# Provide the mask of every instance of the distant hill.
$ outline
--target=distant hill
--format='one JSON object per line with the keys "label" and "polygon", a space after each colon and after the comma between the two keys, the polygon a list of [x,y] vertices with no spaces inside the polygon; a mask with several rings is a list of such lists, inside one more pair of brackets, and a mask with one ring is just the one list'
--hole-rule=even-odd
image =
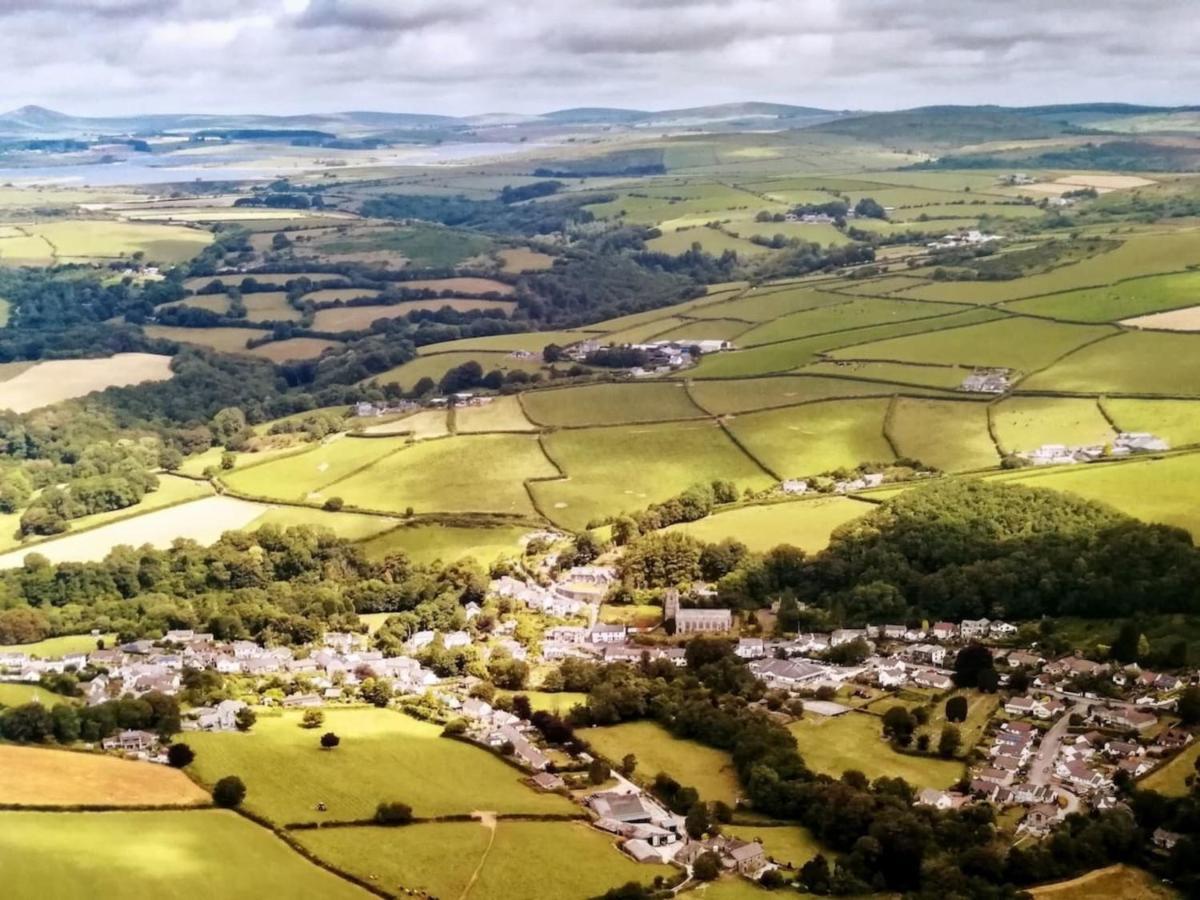
{"label": "distant hill", "polygon": [[1021,139],[1042,139],[1080,132],[1079,128],[1022,110],[993,106],[930,106],[901,111],[869,113],[841,118],[814,126],[816,130],[856,137],[864,140],[892,143],[906,143],[919,146],[954,146],[991,141]]}

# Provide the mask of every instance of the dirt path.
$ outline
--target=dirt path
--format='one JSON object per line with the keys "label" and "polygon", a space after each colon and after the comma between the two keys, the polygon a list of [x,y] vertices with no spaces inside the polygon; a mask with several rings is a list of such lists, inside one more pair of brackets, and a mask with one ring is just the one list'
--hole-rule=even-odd
{"label": "dirt path", "polygon": [[472,818],[478,820],[482,826],[490,830],[489,840],[470,879],[460,895],[458,900],[466,900],[477,881],[494,843],[498,821],[496,813],[491,811],[473,811],[471,814]]}

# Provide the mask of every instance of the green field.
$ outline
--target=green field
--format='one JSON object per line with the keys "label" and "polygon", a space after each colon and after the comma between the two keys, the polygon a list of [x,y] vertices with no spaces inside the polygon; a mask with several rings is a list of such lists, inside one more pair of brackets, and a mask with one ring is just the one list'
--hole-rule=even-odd
{"label": "green field", "polygon": [[1189,780],[1196,776],[1196,762],[1200,754],[1200,742],[1194,742],[1164,764],[1160,766],[1138,783],[1139,789],[1156,791],[1166,796],[1178,797],[1185,796],[1190,792]]}
{"label": "green field", "polygon": [[647,242],[647,249],[656,252],[677,255],[691,250],[694,244],[698,244],[705,252],[718,256],[728,250],[735,252],[743,259],[771,252],[769,248],[732,235],[716,229],[700,226],[664,232],[661,236]]}
{"label": "green field", "polygon": [[510,352],[521,350],[532,352],[539,358],[542,351],[549,343],[564,346],[586,339],[592,329],[585,331],[559,331],[504,334],[459,339],[425,346],[418,349],[418,353],[423,356],[460,351]]}
{"label": "green field", "polygon": [[300,337],[270,342],[247,351],[250,354],[279,364],[295,360],[313,359],[321,355],[325,350],[343,346],[336,341],[314,338]]}
{"label": "green field", "polygon": [[[246,320],[253,322],[280,321],[293,321],[301,319],[301,312],[288,303],[286,291],[270,291],[244,294],[241,299],[247,311]],[[191,300],[188,305],[193,305]]]}
{"label": "green field", "polygon": [[1094,399],[1082,398],[1010,397],[993,407],[993,421],[999,444],[1009,452],[1028,451],[1046,444],[1063,444],[1069,446],[1105,445],[1115,437],[1115,433]]}
{"label": "green field", "polygon": [[1128,332],[1081,349],[1021,383],[1020,389],[1063,391],[1087,393],[1119,393],[1200,396],[1200,335],[1139,332]]}
{"label": "green field", "polygon": [[97,649],[99,642],[103,642],[105,647],[112,647],[116,638],[114,633],[100,635],[82,634],[57,636],[33,643],[0,645],[0,653],[16,652],[43,658],[57,657],[74,653],[85,653]]}
{"label": "green field", "polygon": [[734,341],[751,326],[747,323],[738,320],[710,319],[680,321],[683,323],[657,335],[657,339],[683,341],[722,340]]}
{"label": "green field", "polygon": [[521,402],[529,419],[536,424],[551,427],[576,427],[592,425],[633,424],[666,420],[704,417],[704,413],[690,399],[682,384],[671,382],[648,382],[590,385],[543,391],[530,391],[521,395]]}
{"label": "green field", "polygon": [[736,319],[748,322],[767,322],[783,316],[845,302],[846,298],[802,286],[798,287],[752,289],[741,297],[717,303],[709,303],[688,311],[689,317],[702,318],[723,318]]}
{"label": "green field", "polygon": [[503,434],[461,436],[417,443],[324,490],[325,495],[342,497],[346,503],[366,509],[402,512],[411,506],[418,513],[477,511],[532,515],[534,511],[524,486],[525,479],[554,477],[558,472],[545,457],[535,436]]}
{"label": "green field", "polygon": [[1200,539],[1200,455],[1187,454],[1157,459],[1142,459],[1129,462],[1052,467],[1050,471],[1020,471],[996,477],[1033,486],[1066,491],[1088,499],[1106,503],[1132,516],[1151,522],[1160,522],[1182,527]]}
{"label": "green field", "polygon": [[[369,329],[374,321],[381,319],[392,319],[401,317],[415,311],[449,308],[462,312],[499,309],[509,311],[513,310],[513,304],[507,301],[453,297],[424,300],[414,300],[385,305],[374,305],[331,307],[318,310],[314,316],[312,329],[321,332],[349,332]],[[316,298],[315,294],[308,297]]]}
{"label": "green field", "polygon": [[752,346],[879,324],[942,316],[969,308],[952,304],[918,302],[877,298],[843,299],[843,302],[797,313],[790,314],[760,325],[741,335],[738,346]]}
{"label": "green field", "polygon": [[568,475],[567,479],[532,483],[530,488],[544,513],[561,526],[580,529],[593,518],[628,511],[635,511],[676,495],[696,483],[719,479],[731,480],[740,488],[767,488],[772,480],[714,424],[705,422],[558,431],[545,437],[546,449]]}
{"label": "green field", "polygon": [[488,404],[481,406],[461,406],[454,409],[455,429],[458,433],[475,433],[499,431],[532,431],[537,430],[525,414],[518,396],[498,396]]}
{"label": "green field", "polygon": [[[369,818],[380,800],[401,800],[411,805],[416,815],[425,817],[485,810],[510,813],[569,813],[574,808],[560,796],[536,792],[520,782],[520,773],[482,749],[440,737],[441,728],[388,709],[328,709],[321,730],[299,728],[301,714],[296,710],[276,716],[261,716],[250,733],[191,733],[187,740],[198,755],[190,771],[207,785],[230,773],[237,773],[247,785],[246,807],[278,823]],[[338,749],[328,752],[319,746],[319,735],[330,730],[342,737]],[[328,811],[320,814],[313,809],[318,802],[327,803]]]}
{"label": "green field", "polygon": [[337,234],[301,245],[303,254],[315,251],[322,256],[338,256],[352,258],[402,256],[416,266],[439,268],[455,266],[469,258],[485,254],[493,246],[491,240],[484,236],[456,230],[425,225],[408,227],[385,227],[353,229],[344,234]]}
{"label": "green field", "polygon": [[436,383],[449,370],[471,361],[479,363],[486,373],[495,370],[503,372],[518,370],[532,373],[542,369],[540,353],[535,359],[526,360],[518,359],[503,351],[483,352],[460,351],[419,356],[410,361],[366,380],[376,381],[380,384],[397,383],[404,389],[410,390],[424,377],[432,378]]}
{"label": "green field", "polygon": [[970,373],[970,369],[963,367],[863,361],[821,361],[805,367],[799,373],[819,375],[837,375],[895,383],[907,387],[915,385],[951,390],[957,388]]}
{"label": "green field", "polygon": [[324,487],[378,461],[383,457],[400,450],[405,446],[403,439],[340,438],[295,455],[276,459],[251,467],[237,470],[225,477],[225,481],[235,490],[254,496],[294,500],[310,499],[310,495],[318,494]]}
{"label": "green field", "polygon": [[716,542],[731,538],[746,544],[752,552],[764,552],[780,544],[788,544],[802,548],[811,554],[827,547],[831,532],[840,525],[863,515],[871,509],[871,505],[846,497],[822,497],[817,499],[749,506],[718,513],[697,521],[672,526],[667,530],[684,532],[705,542]]}
{"label": "green field", "polygon": [[782,479],[815,475],[847,465],[852,466],[865,462],[889,461],[895,457],[883,434],[884,416],[890,401],[884,399],[858,399],[826,402],[739,416],[728,423],[731,433],[764,465]]}
{"label": "green field", "polygon": [[519,554],[520,538],[529,532],[528,526],[506,526],[469,528],[445,525],[400,526],[364,542],[363,549],[370,559],[379,559],[390,554],[403,553],[417,563],[431,563],[439,559],[447,564],[469,556],[486,565],[502,556]]}
{"label": "green field", "polygon": [[311,864],[268,831],[231,812],[212,810],[175,812],[42,813],[38,812],[0,812],[0,876],[3,880],[5,897],[14,900],[77,900],[133,894],[178,900],[214,895],[214,884],[220,884],[219,896],[233,900],[259,900],[266,896],[284,896],[301,900],[336,900],[371,897],[367,892]]}
{"label": "green field", "polygon": [[[71,705],[79,701],[52,692],[35,684],[0,682],[0,707],[13,707],[33,702],[39,703],[48,709],[56,705],[62,704]],[[93,643],[90,649],[95,649],[94,638]]]}
{"label": "green field", "polygon": [[1110,322],[1151,313],[1195,305],[1200,288],[1200,272],[1188,272],[1180,274],[1139,278],[1107,286],[1044,296],[1005,304],[1004,308],[1017,312],[1081,322]]}
{"label": "green field", "polygon": [[1181,400],[1161,400],[1113,398],[1100,401],[1102,405],[1119,429],[1124,431],[1153,433],[1167,440],[1174,447],[1200,443],[1200,402]]}
{"label": "green field", "polygon": [[889,433],[900,455],[912,458],[945,471],[960,471],[996,466],[1000,460],[988,429],[988,408],[985,403],[957,400],[940,400],[897,397],[889,423]]}
{"label": "green field", "polygon": [[653,721],[634,721],[612,726],[581,731],[578,736],[615,764],[619,764],[626,754],[633,753],[637,760],[634,778],[649,783],[659,772],[666,772],[682,785],[694,787],[705,801],[721,800],[732,805],[740,792],[736,773],[727,754],[692,741],[677,738]]}
{"label": "green field", "polygon": [[876,359],[894,362],[999,367],[1008,367],[1027,372],[1043,368],[1078,346],[1112,332],[1108,326],[1071,325],[1024,318],[1008,318],[981,324],[905,336],[834,351],[830,356],[846,359]]}
{"label": "green field", "polygon": [[846,770],[859,770],[870,779],[882,777],[901,777],[917,788],[925,787],[946,788],[961,778],[964,770],[961,762],[950,761],[931,756],[921,756],[897,753],[882,740],[880,719],[866,714],[853,712],[834,717],[808,715],[788,727],[796,738],[799,751],[808,766],[815,771],[838,777]]}
{"label": "green field", "polygon": [[[811,375],[796,375],[724,380],[700,380],[690,383],[689,390],[695,402],[712,415],[736,414],[771,408],[794,406],[827,399],[850,397],[872,397],[889,396],[901,391],[921,393],[921,390],[884,382],[860,381],[849,377],[826,377]],[[848,368],[834,367],[828,371],[850,373]]]}

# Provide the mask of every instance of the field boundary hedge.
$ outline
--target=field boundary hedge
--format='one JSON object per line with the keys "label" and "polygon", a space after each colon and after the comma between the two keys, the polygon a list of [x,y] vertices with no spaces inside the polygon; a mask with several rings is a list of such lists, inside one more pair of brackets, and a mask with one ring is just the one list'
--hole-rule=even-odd
{"label": "field boundary hedge", "polygon": [[716,421],[719,427],[736,447],[774,481],[781,482],[783,479],[770,468],[758,457],[753,453],[749,449],[731,430],[723,419],[719,418]]}

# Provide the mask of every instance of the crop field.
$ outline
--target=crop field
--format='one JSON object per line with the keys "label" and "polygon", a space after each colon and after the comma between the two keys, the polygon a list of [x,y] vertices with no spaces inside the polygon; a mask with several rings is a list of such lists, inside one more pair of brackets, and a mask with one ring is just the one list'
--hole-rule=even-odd
{"label": "crop field", "polygon": [[511,295],[514,291],[514,287],[507,283],[493,279],[478,277],[451,277],[438,279],[420,279],[397,282],[395,286],[411,289],[427,289],[442,292],[447,291],[472,295],[494,293],[502,295]]}
{"label": "crop field", "polygon": [[616,344],[639,343],[658,338],[664,332],[685,324],[686,320],[677,317],[667,316],[643,322],[643,323],[617,331],[608,332],[605,339],[606,343]]}
{"label": "crop field", "polygon": [[1155,459],[1142,459],[1129,462],[1051,467],[1051,471],[1021,471],[1016,475],[997,476],[1003,480],[1069,492],[1088,499],[1108,504],[1127,514],[1149,522],[1160,522],[1184,528],[1200,540],[1200,455],[1187,454]]}
{"label": "crop field", "polygon": [[170,368],[171,358],[165,355],[142,353],[120,353],[108,358],[42,361],[0,382],[0,409],[10,409],[16,412],[24,412],[108,388],[169,379],[173,374]]}
{"label": "crop field", "polygon": [[1134,328],[1189,332],[1200,331],[1200,306],[1193,306],[1185,308],[1156,313],[1122,320],[1122,324]]}
{"label": "crop field", "polygon": [[1188,272],[1178,274],[1138,278],[1103,287],[1086,289],[1028,299],[1004,304],[1004,308],[1015,312],[1081,322],[1112,322],[1178,308],[1194,306],[1200,296],[1200,272]]}
{"label": "crop field", "polygon": [[627,424],[702,417],[704,413],[690,399],[683,385],[675,382],[651,382],[590,385],[553,390],[526,392],[520,399],[529,419],[537,425],[556,427],[573,427],[593,425]]}
{"label": "crop field", "polygon": [[510,353],[516,351],[527,351],[539,356],[546,346],[553,343],[564,346],[581,341],[590,336],[587,331],[559,331],[555,332],[535,332],[493,335],[482,337],[467,338],[430,345],[417,349],[420,355],[430,355],[461,351],[477,351]]}
{"label": "crop field", "polygon": [[[260,284],[284,287],[290,282],[302,279],[307,279],[315,283],[344,282],[346,277],[332,273],[302,272],[298,273],[257,273],[240,276],[199,276],[185,279],[182,284],[186,290],[197,291],[217,280],[227,287],[238,287],[244,278],[250,278]],[[248,298],[251,294],[245,294],[244,299]]]}
{"label": "crop field", "polygon": [[765,222],[748,221],[732,223],[724,226],[727,231],[745,239],[757,236],[769,239],[781,234],[788,239],[796,239],[810,243],[815,243],[821,246],[840,245],[849,243],[850,239],[841,231],[832,225],[817,223],[791,222]]}
{"label": "crop field", "polygon": [[886,323],[942,316],[970,308],[964,306],[872,298],[860,299],[843,298],[842,302],[781,317],[758,326],[742,335],[738,342],[740,346],[750,346]]}
{"label": "crop field", "polygon": [[[441,728],[387,709],[328,709],[321,731],[301,728],[299,711],[261,717],[250,733],[189,733],[188,741],[197,754],[191,770],[207,785],[235,771],[247,785],[246,807],[277,823],[370,818],[381,798],[404,800],[421,817],[467,813],[478,809],[507,813],[571,813],[575,808],[558,795],[538,793],[520,782],[520,773],[484,750],[440,736]],[[322,750],[318,739],[322,731],[332,731],[341,737],[341,745],[334,751]],[[320,814],[313,809],[318,802],[327,803],[328,811]]]}
{"label": "crop field", "polygon": [[1100,402],[1121,431],[1153,433],[1167,440],[1173,448],[1200,443],[1200,403],[1195,401],[1111,398]]}
{"label": "crop field", "polygon": [[212,496],[138,515],[128,515],[109,524],[86,531],[80,531],[0,554],[0,569],[20,566],[26,555],[34,551],[54,563],[100,561],[115,547],[122,545],[137,547],[147,544],[164,549],[176,538],[189,538],[204,545],[211,544],[226,531],[242,529],[262,513],[261,506],[224,496]]}
{"label": "crop field", "polygon": [[545,457],[535,436],[507,434],[462,435],[415,444],[324,490],[326,496],[341,496],[348,504],[370,509],[402,512],[411,506],[417,513],[481,511],[532,516],[534,511],[523,483],[525,479],[554,477],[558,472]]}
{"label": "crop field", "polygon": [[1075,348],[1113,332],[1108,326],[1073,325],[1023,318],[1006,318],[976,325],[911,335],[835,351],[830,355],[836,358],[885,360],[895,362],[1007,367],[1028,372],[1044,367]]}
{"label": "crop field", "polygon": [[541,271],[552,267],[555,257],[525,248],[511,248],[498,251],[497,255],[502,263],[502,271],[510,273],[518,273],[530,271]]}
{"label": "crop field", "polygon": [[532,373],[540,370],[542,366],[540,351],[535,359],[519,359],[504,351],[481,352],[477,351],[462,351],[423,355],[370,379],[382,384],[397,383],[406,389],[410,389],[425,376],[431,378],[436,382],[448,371],[470,361],[478,362],[486,373],[497,369],[503,372],[518,370]]}
{"label": "crop field", "polygon": [[124,896],[132,892],[165,900],[187,900],[212,894],[214,884],[220,883],[220,896],[229,900],[255,900],[281,893],[296,900],[366,900],[370,894],[309,862],[265,829],[223,809],[190,811],[78,813],[0,812],[0,875],[4,880],[6,897],[15,900],[72,900],[76,898]]}
{"label": "crop field", "polygon": [[806,828],[790,823],[772,826],[762,825],[723,825],[721,833],[747,841],[756,841],[762,844],[768,856],[781,865],[797,870],[806,862],[825,850]]}
{"label": "crop field", "polygon": [[936,283],[902,292],[901,296],[919,299],[959,301],[986,304],[1090,287],[1097,287],[1140,276],[1179,272],[1200,262],[1200,231],[1180,231],[1171,233],[1137,235],[1131,236],[1120,246],[1108,252],[1043,273],[1008,281],[958,283],[952,282]]}
{"label": "crop field", "polygon": [[897,397],[889,423],[889,433],[900,455],[915,459],[945,471],[962,471],[996,466],[1000,460],[988,429],[988,409],[985,403],[960,400],[917,399],[908,397]]}
{"label": "crop field", "polygon": [[568,479],[530,483],[531,489],[542,511],[555,522],[566,527],[580,528],[593,518],[642,508],[676,495],[693,484],[718,479],[732,480],[739,488],[763,489],[773,481],[716,424],[705,422],[561,431],[545,436],[546,451],[566,471]]}
{"label": "crop field", "polygon": [[608,219],[622,217],[630,223],[654,225],[683,217],[748,210],[755,212],[761,209],[784,211],[782,204],[773,209],[772,203],[752,194],[714,182],[696,181],[679,183],[660,183],[638,188],[635,195],[631,193],[619,194],[614,200],[587,206],[599,218]]}
{"label": "crop field", "polygon": [[1194,743],[1160,766],[1138,783],[1139,789],[1156,791],[1166,796],[1175,797],[1186,796],[1190,790],[1189,779],[1194,779],[1196,775],[1196,762],[1200,755],[1200,744]]}
{"label": "crop field", "polygon": [[668,530],[683,532],[705,542],[718,542],[727,538],[732,538],[746,544],[752,552],[764,552],[783,543],[799,547],[812,554],[826,548],[834,528],[870,512],[872,505],[846,497],[822,497],[818,499],[748,506],[714,514],[698,521],[671,526]]}
{"label": "crop field", "polygon": [[69,220],[12,225],[21,235],[0,239],[0,261],[40,265],[114,259],[130,256],[136,252],[143,252],[148,263],[174,264],[190,260],[212,241],[212,234],[204,230],[182,226],[100,220]]}
{"label": "crop field", "polygon": [[402,525],[363,542],[363,549],[369,558],[378,559],[397,553],[403,553],[415,562],[425,564],[439,560],[448,564],[471,556],[485,566],[504,556],[519,555],[521,548],[520,539],[531,530],[526,526],[464,527],[447,525]]}
{"label": "crop field", "polygon": [[822,361],[814,363],[799,370],[798,374],[831,375],[893,383],[911,390],[911,385],[950,390],[958,388],[971,371],[968,367],[863,361],[847,361]]}
{"label": "crop field", "polygon": [[1118,897],[1124,900],[1173,900],[1179,895],[1146,871],[1127,865],[1117,865],[1093,871],[1074,879],[1029,889],[1035,900],[1090,900],[1101,897]]}
{"label": "crop field", "polygon": [[267,343],[245,352],[275,363],[282,363],[293,360],[311,359],[319,356],[326,350],[342,346],[340,342],[306,337],[298,337]]}
{"label": "crop field", "polygon": [[737,776],[728,754],[693,741],[677,738],[654,721],[637,721],[581,731],[579,737],[616,765],[630,752],[638,759],[634,778],[649,783],[659,772],[666,772],[683,785],[694,787],[705,801],[723,801],[732,805],[740,792]]}
{"label": "crop field", "polygon": [[253,531],[268,525],[283,528],[302,526],[326,528],[332,531],[338,536],[351,541],[364,541],[396,526],[399,520],[390,517],[342,512],[333,512],[320,509],[303,507],[278,506],[265,508],[264,512],[245,527],[246,531]]}
{"label": "crop field", "polygon": [[501,431],[534,431],[537,427],[529,421],[517,396],[501,396],[482,406],[462,406],[454,408],[455,430],[461,434]]}
{"label": "crop field", "polygon": [[739,416],[729,423],[730,430],[745,448],[780,478],[811,476],[844,466],[867,462],[888,462],[895,457],[883,434],[883,421],[889,402],[885,399],[848,399]]}
{"label": "crop field", "polygon": [[[828,377],[805,375],[781,375],[768,377],[722,380],[703,380],[691,382],[688,388],[695,402],[712,415],[736,414],[771,408],[791,406],[840,397],[872,397],[887,396],[903,391],[921,393],[921,390],[884,382],[858,381],[848,377]],[[835,366],[831,371],[839,372],[847,370]]]}
{"label": "crop field", "polygon": [[1055,443],[1076,446],[1104,445],[1115,437],[1115,433],[1094,399],[1075,398],[1012,397],[1002,401],[993,408],[993,420],[998,442],[1009,452],[1032,450],[1045,444]]}
{"label": "crop field", "polygon": [[420,411],[363,428],[362,433],[368,435],[407,435],[416,440],[422,440],[450,435],[448,409],[433,408]]}
{"label": "crop field", "polygon": [[0,745],[0,804],[13,805],[69,806],[80,805],[132,806],[141,805],[207,805],[210,797],[178,770],[152,763],[126,760],[107,755],[14,745]]}
{"label": "crop field", "polygon": [[463,298],[439,298],[431,300],[408,301],[385,305],[332,307],[318,310],[314,316],[312,330],[323,332],[337,332],[367,330],[375,320],[398,318],[415,311],[449,308],[462,312],[477,310],[500,309],[509,310],[513,307],[511,302]]}
{"label": "crop field", "polygon": [[946,788],[964,776],[963,763],[933,757],[896,753],[883,739],[880,719],[866,714],[852,712],[835,717],[824,717],[811,714],[788,726],[797,741],[799,751],[808,766],[814,771],[840,777],[844,771],[854,769],[862,772],[871,780],[881,777],[901,777],[916,787]]}
{"label": "crop field", "polygon": [[1192,335],[1143,332],[1130,332],[1082,348],[1021,383],[1020,389],[1092,393],[1174,395],[1195,397],[1200,395],[1200,339]]}
{"label": "crop field", "polygon": [[657,875],[668,876],[675,871],[666,865],[640,865],[618,851],[612,839],[581,823],[501,821],[493,825],[470,822],[422,824],[399,829],[365,828],[303,832],[299,836],[306,847],[344,870],[398,893],[410,889],[441,898],[521,898],[525,900],[550,900],[596,896],[630,881],[647,882]]}

